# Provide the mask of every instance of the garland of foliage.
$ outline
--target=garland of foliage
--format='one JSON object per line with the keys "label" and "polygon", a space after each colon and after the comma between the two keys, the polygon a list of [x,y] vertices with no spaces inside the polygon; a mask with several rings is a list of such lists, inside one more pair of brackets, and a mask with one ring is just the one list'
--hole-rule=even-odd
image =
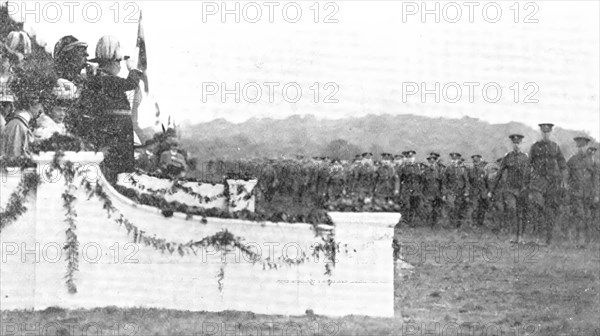
{"label": "garland of foliage", "polygon": [[75,167],[71,161],[66,161],[63,168],[60,162],[65,153],[61,150],[56,151],[51,164],[51,169],[45,173],[50,176],[53,170],[58,170],[65,179],[65,184],[66,188],[61,196],[63,200],[63,207],[65,210],[65,222],[68,226],[65,232],[66,236],[66,241],[64,247],[66,251],[67,267],[67,271],[65,276],[67,288],[69,293],[73,294],[77,293],[77,288],[74,279],[75,272],[79,270],[79,253],[78,248],[79,244],[76,232],[77,228],[76,221],[77,213],[73,205],[77,198],[73,192],[78,189],[73,183],[77,174]]}
{"label": "garland of foliage", "polygon": [[180,179],[173,180],[173,184],[170,188],[156,189],[149,188],[143,185],[131,175],[130,175],[128,179],[134,187],[136,186],[143,191],[151,194],[155,196],[158,196],[166,194],[170,195],[174,194],[179,190],[183,191],[183,192],[192,196],[200,201],[200,203],[208,203],[216,201],[218,199],[226,196],[224,192],[211,197],[204,196],[199,193],[194,192],[192,188],[182,185]]}
{"label": "garland of foliage", "polygon": [[[203,208],[195,206],[190,206],[176,201],[168,202],[163,197],[151,194],[142,193],[137,190],[119,185],[112,186],[121,194],[129,198],[137,203],[154,207],[161,209],[166,217],[172,216],[174,212],[180,212],[185,214],[189,217],[193,216],[212,217],[231,219],[238,219],[256,221],[264,221],[298,223],[310,223],[314,225],[325,222],[325,224],[333,224],[332,220],[327,214],[325,210],[315,210],[313,216],[306,217],[301,215],[293,216],[285,216],[281,213],[272,213],[269,215],[257,212],[252,212],[246,209],[238,211],[232,212],[215,208]],[[225,186],[224,194],[229,196],[228,186],[226,183]],[[315,220],[319,218],[323,220]],[[251,195],[246,197],[253,197]]]}
{"label": "garland of foliage", "polygon": [[41,183],[41,179],[37,173],[24,172],[26,168],[35,167],[35,163],[29,159],[6,160],[3,157],[0,161],[0,165],[4,173],[5,167],[20,167],[22,176],[20,181],[15,190],[11,194],[5,208],[0,211],[0,232],[7,226],[13,223],[22,215],[27,211],[25,204],[28,195],[32,192],[36,190]]}
{"label": "garland of foliage", "polygon": [[37,141],[32,144],[32,152],[37,154],[41,152],[57,152],[72,151],[76,152],[93,150],[93,146],[87,144],[79,138],[69,135],[62,135],[58,133],[54,133],[50,138],[41,141]]}
{"label": "garland of foliage", "polygon": [[[278,269],[283,266],[299,265],[311,259],[304,251],[301,255],[294,259],[279,256],[276,260],[272,260],[268,257],[262,261],[258,255],[244,245],[241,238],[235,236],[226,230],[219,232],[214,235],[206,237],[199,241],[191,241],[187,243],[168,242],[164,239],[160,239],[153,236],[144,235],[144,231],[140,229],[134,224],[121,215],[115,220],[120,226],[124,226],[128,235],[132,235],[133,243],[140,243],[151,247],[164,253],[167,251],[171,254],[178,252],[181,256],[193,254],[197,256],[197,249],[211,246],[220,251],[235,249],[240,250],[246,258],[254,263],[261,261],[264,270],[269,269]],[[339,244],[335,244],[332,233],[323,238],[320,231],[315,225],[315,236],[321,236],[323,242],[314,245],[312,256],[318,258],[321,253],[325,253],[325,258],[331,262],[326,264],[325,269],[325,275],[331,275],[331,265],[335,266],[335,259],[336,251],[339,251]],[[112,204],[107,194],[99,183],[94,186],[88,181],[81,181],[89,195],[88,199],[95,196],[104,204],[103,208],[107,210],[109,216],[118,211]],[[222,266],[221,273],[225,271]]]}

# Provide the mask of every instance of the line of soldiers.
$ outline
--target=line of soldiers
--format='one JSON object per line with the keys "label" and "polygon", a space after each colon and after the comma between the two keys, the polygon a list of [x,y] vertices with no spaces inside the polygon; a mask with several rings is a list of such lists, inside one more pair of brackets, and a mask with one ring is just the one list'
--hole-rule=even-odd
{"label": "line of soldiers", "polygon": [[299,156],[296,160],[260,162],[238,162],[234,170],[246,172],[258,179],[259,202],[271,202],[282,196],[292,196],[297,203],[309,203],[332,210],[345,211],[384,211],[401,212],[403,221],[410,226],[425,225],[433,227],[446,220],[452,228],[464,225],[483,226],[487,219],[493,229],[508,230],[517,233],[517,239],[528,229],[531,233],[544,234],[549,243],[558,219],[567,224],[567,229],[589,237],[590,230],[597,227],[599,206],[598,195],[600,168],[595,158],[596,148],[587,148],[591,139],[577,136],[578,153],[566,161],[558,145],[550,139],[553,124],[540,124],[542,139],[534,144],[529,155],[520,151],[523,135],[515,134],[508,136],[514,149],[493,163],[488,163],[478,154],[472,156],[472,164],[465,162],[460,153],[450,153],[451,161],[446,165],[442,164],[438,153],[430,153],[425,163],[415,162],[416,151],[406,151],[399,155],[383,153],[380,161],[374,161],[371,152],[356,156],[353,163],[321,157],[307,159]]}

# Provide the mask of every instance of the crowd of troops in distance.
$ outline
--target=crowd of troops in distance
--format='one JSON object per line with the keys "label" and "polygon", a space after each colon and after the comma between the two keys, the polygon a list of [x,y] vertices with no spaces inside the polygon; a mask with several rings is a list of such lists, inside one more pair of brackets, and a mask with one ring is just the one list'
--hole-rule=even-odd
{"label": "crowd of troops in distance", "polygon": [[381,154],[381,160],[374,161],[371,153],[358,154],[353,162],[330,160],[326,157],[316,157],[310,160],[299,157],[296,161],[303,174],[290,172],[294,166],[270,162],[258,175],[259,182],[257,187],[266,200],[293,189],[299,202],[305,194],[315,195],[319,198],[317,203],[331,210],[354,211],[399,211],[402,215],[402,222],[410,226],[446,226],[459,228],[464,225],[476,227],[488,226],[495,230],[516,233],[517,240],[525,233],[534,234],[550,243],[555,225],[560,224],[565,234],[576,235],[575,239],[588,238],[598,229],[599,209],[599,183],[600,169],[597,159],[597,148],[589,146],[591,139],[585,136],[574,138],[579,151],[566,161],[558,144],[550,139],[553,124],[540,124],[542,139],[533,144],[528,155],[521,151],[522,135],[513,134],[508,137],[513,149],[495,162],[488,163],[483,160],[481,155],[472,155],[472,163],[467,164],[460,153],[450,153],[450,161],[444,166],[438,153],[430,153],[424,163],[415,161],[415,151],[405,151],[401,155]]}

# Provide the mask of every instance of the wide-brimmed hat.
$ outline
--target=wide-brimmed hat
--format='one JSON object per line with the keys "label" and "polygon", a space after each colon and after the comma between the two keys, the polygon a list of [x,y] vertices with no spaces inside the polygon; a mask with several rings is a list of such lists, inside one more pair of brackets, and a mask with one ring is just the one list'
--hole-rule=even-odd
{"label": "wide-brimmed hat", "polygon": [[72,35],[68,35],[61,38],[55,45],[53,55],[54,59],[57,59],[76,48],[87,48],[88,44],[82,41],[80,41]]}
{"label": "wide-brimmed hat", "polygon": [[32,54],[32,45],[31,41],[29,37],[26,32],[20,31],[13,31],[8,34],[6,41],[6,45],[13,50],[22,54],[26,56]]}
{"label": "wide-brimmed hat", "polygon": [[121,51],[120,41],[114,36],[107,35],[100,38],[96,46],[95,56],[96,57],[88,61],[96,63],[100,63],[112,61],[121,61],[129,58],[129,56],[124,56]]}

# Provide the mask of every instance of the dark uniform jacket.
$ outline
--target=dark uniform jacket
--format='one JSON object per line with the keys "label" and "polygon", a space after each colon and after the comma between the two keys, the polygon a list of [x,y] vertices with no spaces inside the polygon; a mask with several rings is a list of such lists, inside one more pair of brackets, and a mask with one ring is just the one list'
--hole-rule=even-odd
{"label": "dark uniform jacket", "polygon": [[488,183],[487,183],[485,167],[486,163],[482,162],[478,164],[474,164],[472,168],[469,171],[469,181],[471,188],[471,192],[474,196],[487,197],[488,189]]}
{"label": "dark uniform jacket", "polygon": [[441,196],[442,186],[442,173],[439,165],[433,164],[434,165],[424,167],[422,173],[423,191],[423,195],[427,198],[433,199]]}
{"label": "dark uniform jacket", "polygon": [[568,183],[569,189],[569,193],[574,196],[581,197],[595,197],[598,193],[598,187],[596,184],[596,172],[594,168],[593,163],[590,157],[584,153],[577,153],[569,159],[567,163],[569,174]]}
{"label": "dark uniform jacket", "polygon": [[444,195],[451,194],[469,194],[470,190],[470,185],[467,170],[465,166],[461,164],[451,164],[447,166],[443,175],[443,191]]}
{"label": "dark uniform jacket", "polygon": [[422,178],[421,174],[423,169],[422,164],[418,163],[405,163],[400,171],[400,180],[401,188],[400,193],[403,195],[417,196],[422,195]]}
{"label": "dark uniform jacket", "polygon": [[567,169],[566,162],[558,144],[552,141],[541,140],[533,144],[530,151],[530,162],[532,169],[532,183],[537,179],[545,177],[550,180],[555,180],[559,181],[563,172]]}
{"label": "dark uniform jacket", "polygon": [[[504,190],[514,193],[520,192],[528,185],[530,176],[530,168],[528,155],[521,152],[511,151],[505,155],[501,162],[499,170],[494,183],[496,191],[502,187],[498,184],[501,183]],[[501,181],[504,176],[505,180]]]}

